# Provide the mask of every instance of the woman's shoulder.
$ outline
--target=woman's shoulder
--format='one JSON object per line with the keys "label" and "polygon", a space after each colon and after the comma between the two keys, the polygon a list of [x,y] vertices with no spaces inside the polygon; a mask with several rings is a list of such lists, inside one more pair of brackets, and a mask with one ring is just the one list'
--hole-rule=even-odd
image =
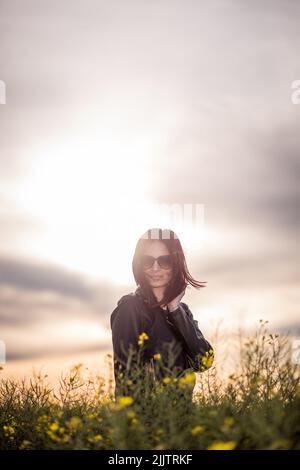
{"label": "woman's shoulder", "polygon": [[188,315],[191,316],[192,316],[192,313],[187,303],[183,302],[180,302],[181,307],[183,307],[183,308]]}
{"label": "woman's shoulder", "polygon": [[127,318],[127,319],[134,318],[142,313],[141,308],[141,303],[140,299],[136,296],[134,292],[131,292],[120,297],[118,301],[116,306],[110,316],[110,321],[111,325],[116,317],[117,317],[119,313],[123,316]]}
{"label": "woman's shoulder", "polygon": [[189,309],[188,305],[184,302],[180,301],[179,303],[183,308],[187,310],[188,309]]}
{"label": "woman's shoulder", "polygon": [[124,308],[123,307],[137,306],[140,304],[140,300],[138,296],[133,292],[130,292],[130,293],[122,295],[117,301],[117,304],[115,308],[114,309],[113,314],[117,312],[120,308],[120,307]]}
{"label": "woman's shoulder", "polygon": [[117,302],[117,306],[121,305],[121,303],[128,302],[134,302],[136,297],[134,293],[135,292],[131,292],[131,293],[126,294],[121,297]]}

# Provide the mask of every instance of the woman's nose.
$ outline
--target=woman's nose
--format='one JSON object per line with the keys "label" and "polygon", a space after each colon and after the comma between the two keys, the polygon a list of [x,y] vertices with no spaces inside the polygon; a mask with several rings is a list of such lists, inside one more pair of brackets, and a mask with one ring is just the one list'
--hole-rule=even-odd
{"label": "woman's nose", "polygon": [[153,270],[159,270],[160,268],[160,267],[157,260],[155,260],[153,266],[152,265]]}

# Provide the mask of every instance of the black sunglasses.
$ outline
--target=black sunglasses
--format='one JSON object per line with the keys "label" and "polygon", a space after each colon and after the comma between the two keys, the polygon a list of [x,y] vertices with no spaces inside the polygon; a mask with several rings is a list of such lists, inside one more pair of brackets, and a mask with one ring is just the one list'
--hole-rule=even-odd
{"label": "black sunglasses", "polygon": [[141,264],[144,269],[148,269],[152,267],[154,263],[155,260],[157,260],[159,265],[162,269],[169,269],[171,268],[173,264],[171,255],[166,255],[160,256],[157,258],[155,258],[149,255],[143,255],[141,258]]}

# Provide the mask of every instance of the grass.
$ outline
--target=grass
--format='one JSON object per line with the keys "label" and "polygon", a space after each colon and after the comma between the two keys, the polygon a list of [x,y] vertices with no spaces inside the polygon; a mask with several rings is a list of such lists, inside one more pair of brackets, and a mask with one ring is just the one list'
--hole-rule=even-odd
{"label": "grass", "polygon": [[[84,378],[82,363],[75,365],[60,379],[58,391],[52,388],[46,383],[47,375],[35,374],[29,381],[25,378],[19,380],[7,378],[0,380],[0,449],[95,449],[99,450],[144,449],[186,449],[230,450],[239,449],[300,449],[300,404],[299,365],[291,362],[291,346],[289,338],[269,333],[265,322],[261,321],[254,336],[241,339],[239,361],[234,372],[224,379],[219,372],[222,368],[222,358],[217,358],[217,363],[204,372],[195,374],[189,369],[183,378],[176,379],[167,369],[164,381],[152,381],[150,369],[139,365],[123,378],[124,390],[115,396],[113,381],[109,385],[109,389],[105,391],[105,380],[100,376]],[[197,375],[197,390],[190,398]]]}

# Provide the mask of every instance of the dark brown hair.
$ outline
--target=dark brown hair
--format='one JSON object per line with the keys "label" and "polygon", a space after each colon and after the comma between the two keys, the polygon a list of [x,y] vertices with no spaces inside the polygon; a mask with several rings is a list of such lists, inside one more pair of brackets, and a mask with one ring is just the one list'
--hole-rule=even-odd
{"label": "dark brown hair", "polygon": [[[191,285],[197,289],[205,287],[206,281],[198,281],[193,278],[189,272],[186,262],[185,257],[180,241],[174,231],[167,229],[153,228],[146,231],[138,240],[133,258],[132,265],[133,275],[139,290],[150,307],[165,306],[181,293],[188,285]],[[173,261],[173,270],[171,282],[166,286],[162,300],[158,302],[146,278],[140,263],[141,258],[144,253],[146,247],[155,240],[159,240],[165,244],[168,249]]]}

